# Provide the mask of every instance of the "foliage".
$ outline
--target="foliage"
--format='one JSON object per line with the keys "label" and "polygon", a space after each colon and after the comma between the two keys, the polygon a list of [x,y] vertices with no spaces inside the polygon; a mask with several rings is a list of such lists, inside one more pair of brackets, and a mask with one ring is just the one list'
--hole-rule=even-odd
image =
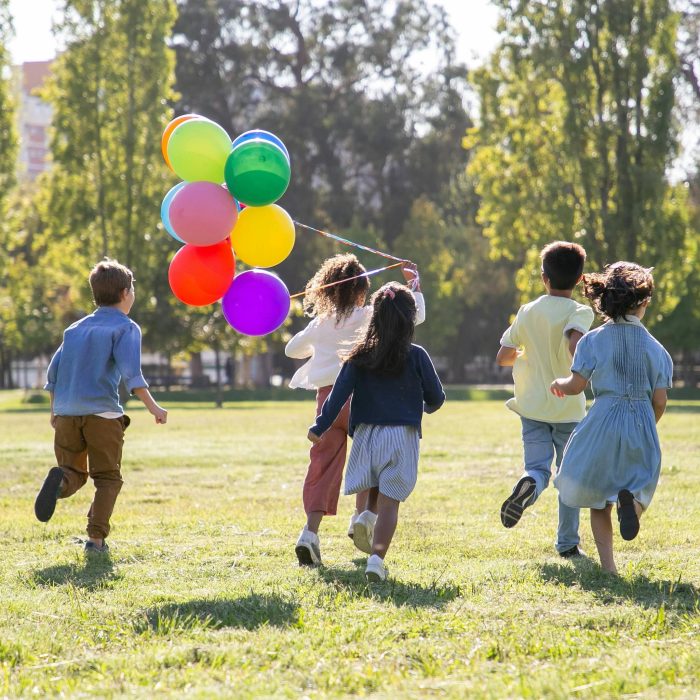
{"label": "foliage", "polygon": [[[183,0],[173,40],[177,55],[178,112],[199,112],[220,122],[232,135],[259,126],[281,135],[292,156],[292,183],[281,203],[298,220],[316,227],[344,231],[351,227],[374,231],[388,246],[393,243],[409,216],[414,201],[422,194],[432,198],[463,166],[465,158],[454,146],[469,123],[462,104],[466,70],[454,60],[454,33],[443,10],[422,0],[353,3],[343,0],[284,2],[273,1],[209,2]],[[291,288],[300,289],[329,251],[328,243],[300,229],[294,254],[278,269]],[[435,55],[435,65],[426,64],[425,55]]]}
{"label": "foliage", "polygon": [[470,131],[465,145],[478,149],[469,167],[483,201],[479,215],[495,255],[522,260],[522,250],[530,251],[525,268],[534,270],[519,276],[519,289],[529,293],[538,275],[535,257],[540,245],[554,239],[573,238],[584,245],[589,255],[589,270],[623,258],[654,266],[659,289],[657,319],[672,310],[685,292],[685,281],[693,267],[697,234],[690,229],[686,188],[668,183],[666,173],[677,152],[677,125],[673,122],[674,82],[679,70],[675,46],[677,19],[665,0],[623,0],[513,3],[499,0],[503,40],[488,65],[474,75],[482,109],[480,126]]}

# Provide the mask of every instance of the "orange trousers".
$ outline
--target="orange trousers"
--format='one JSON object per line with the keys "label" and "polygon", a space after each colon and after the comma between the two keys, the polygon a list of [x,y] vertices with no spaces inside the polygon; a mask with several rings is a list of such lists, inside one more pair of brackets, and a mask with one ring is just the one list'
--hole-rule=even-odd
{"label": "orange trousers", "polygon": [[[340,491],[347,450],[350,404],[349,399],[341,410],[337,418],[319,443],[312,445],[310,452],[310,461],[303,489],[303,504],[306,513],[320,511],[327,515],[335,515]],[[323,403],[330,393],[332,386],[327,386],[317,389],[316,415],[320,414]]]}

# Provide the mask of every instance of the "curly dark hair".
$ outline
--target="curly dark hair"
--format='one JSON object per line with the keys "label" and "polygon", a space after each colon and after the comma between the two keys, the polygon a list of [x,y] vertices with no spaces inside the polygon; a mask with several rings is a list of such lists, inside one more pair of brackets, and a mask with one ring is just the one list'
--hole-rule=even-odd
{"label": "curly dark hair", "polygon": [[654,286],[653,278],[651,272],[653,268],[645,268],[635,263],[622,261],[606,266],[604,273],[591,273],[584,275],[584,294],[593,304],[596,311],[607,319],[614,320],[634,311],[641,305],[652,297]]}
{"label": "curly dark hair", "polygon": [[414,333],[417,309],[413,293],[404,285],[394,282],[389,282],[372,295],[373,313],[365,332],[345,358],[358,367],[382,374],[395,376],[401,373],[409,354]]}
{"label": "curly dark hair", "polygon": [[[310,317],[329,316],[335,314],[337,324],[348,317],[368,292],[370,284],[369,277],[357,277],[366,274],[366,268],[362,265],[354,254],[337,254],[324,262],[307,284],[303,305],[305,313]],[[354,277],[358,278],[347,282],[322,289],[315,288]]]}

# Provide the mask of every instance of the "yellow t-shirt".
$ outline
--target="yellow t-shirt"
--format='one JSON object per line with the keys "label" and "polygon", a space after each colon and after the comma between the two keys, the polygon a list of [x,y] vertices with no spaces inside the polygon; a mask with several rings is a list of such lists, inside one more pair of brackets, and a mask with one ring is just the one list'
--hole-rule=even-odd
{"label": "yellow t-shirt", "polygon": [[592,309],[569,298],[544,295],[520,308],[513,323],[504,333],[500,342],[502,346],[517,348],[520,352],[513,366],[515,396],[506,403],[507,407],[526,418],[550,423],[579,422],[585,415],[585,394],[560,398],[553,396],[548,388],[555,378],[569,376],[572,358],[568,346],[568,331],[577,330],[584,334],[589,330],[594,318]]}

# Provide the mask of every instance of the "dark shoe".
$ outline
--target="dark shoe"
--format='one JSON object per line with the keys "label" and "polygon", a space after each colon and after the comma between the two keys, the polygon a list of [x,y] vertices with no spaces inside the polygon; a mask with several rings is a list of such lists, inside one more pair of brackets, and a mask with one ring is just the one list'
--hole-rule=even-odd
{"label": "dark shoe", "polygon": [[583,550],[577,545],[576,545],[571,548],[565,551],[559,552],[559,555],[564,558],[572,558],[585,557],[587,556]]}
{"label": "dark shoe", "polygon": [[618,494],[617,511],[617,515],[620,527],[620,533],[623,539],[629,541],[633,540],[637,535],[639,531],[639,519],[635,508],[633,494],[629,491],[623,488]]}
{"label": "dark shoe", "polygon": [[526,476],[520,479],[514,488],[512,493],[504,502],[501,507],[501,520],[504,527],[509,528],[513,527],[518,523],[522,516],[524,509],[533,503],[535,499],[536,485],[535,481],[532,477]]}
{"label": "dark shoe", "polygon": [[47,476],[36,498],[34,508],[37,519],[42,522],[48,522],[54,513],[58,497],[61,489],[63,478],[63,470],[59,467],[53,467],[49,471]]}
{"label": "dark shoe", "polygon": [[109,552],[109,547],[104,539],[103,544],[100,546],[91,541],[86,541],[84,546],[84,550],[86,554],[103,554]]}

